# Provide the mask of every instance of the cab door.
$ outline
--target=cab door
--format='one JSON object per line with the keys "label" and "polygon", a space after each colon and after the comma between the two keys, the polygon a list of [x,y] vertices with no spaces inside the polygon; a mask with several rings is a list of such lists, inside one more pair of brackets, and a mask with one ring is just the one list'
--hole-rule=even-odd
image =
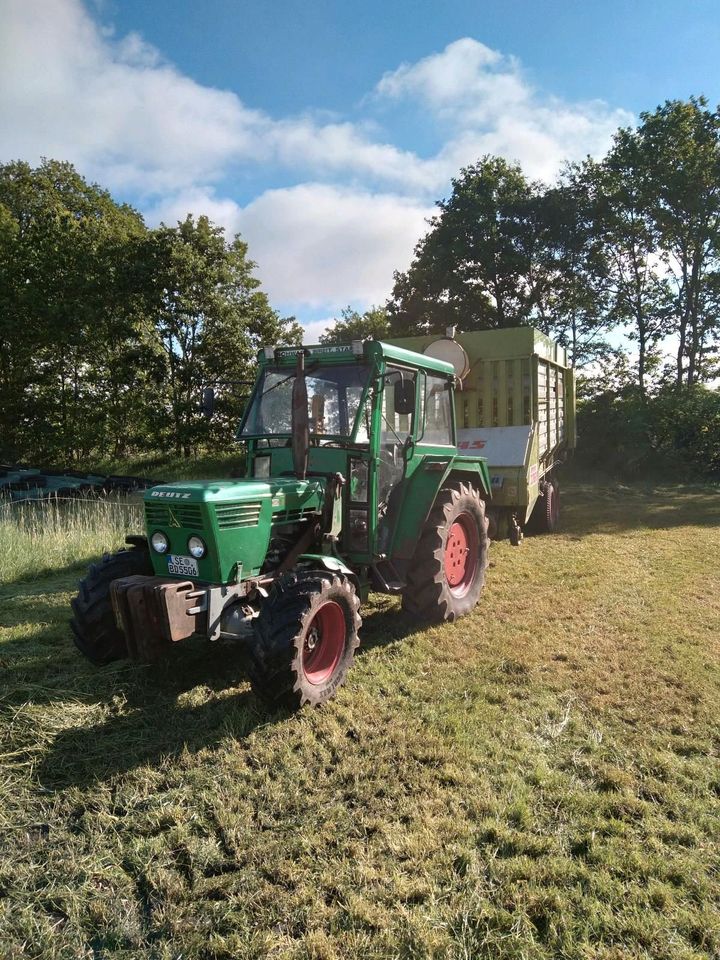
{"label": "cab door", "polygon": [[398,515],[406,476],[407,457],[415,437],[417,370],[388,365],[386,369],[379,404],[379,434],[376,448],[375,461],[378,531],[377,549],[380,554],[386,552],[390,534]]}

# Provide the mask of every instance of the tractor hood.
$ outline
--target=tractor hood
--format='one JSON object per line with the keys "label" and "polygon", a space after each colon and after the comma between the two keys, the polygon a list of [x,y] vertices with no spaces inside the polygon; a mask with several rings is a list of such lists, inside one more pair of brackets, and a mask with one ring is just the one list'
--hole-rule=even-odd
{"label": "tractor hood", "polygon": [[302,480],[291,477],[264,478],[263,479],[247,478],[232,480],[200,481],[180,481],[152,488],[144,496],[145,502],[178,503],[230,503],[251,501],[261,497],[279,501],[278,506],[285,502],[290,502],[294,505],[317,496],[324,491],[325,485],[324,480],[318,478]]}
{"label": "tractor hood", "polygon": [[[231,583],[258,574],[266,558],[273,528],[300,523],[319,514],[322,508],[327,482],[322,478],[299,480],[292,477],[273,478],[206,481],[181,481],[149,489],[144,496],[145,516],[148,539],[158,530],[167,536],[170,545],[167,553],[159,554],[151,550],[154,572],[159,575],[217,583]],[[194,561],[190,556],[188,541],[193,536],[202,537],[206,547],[206,556]]]}

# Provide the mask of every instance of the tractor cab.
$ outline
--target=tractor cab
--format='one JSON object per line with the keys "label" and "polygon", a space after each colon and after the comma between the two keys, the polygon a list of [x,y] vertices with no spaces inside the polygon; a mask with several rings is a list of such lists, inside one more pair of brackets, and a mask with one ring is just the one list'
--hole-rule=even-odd
{"label": "tractor cab", "polygon": [[249,478],[343,476],[343,513],[339,550],[355,563],[373,563],[388,556],[406,506],[405,525],[417,523],[417,506],[406,500],[418,469],[442,470],[456,455],[453,391],[454,369],[447,363],[373,340],[338,346],[307,347],[301,350],[302,365],[298,365],[298,348],[266,348],[260,353],[258,379],[238,432],[238,439],[247,443]]}

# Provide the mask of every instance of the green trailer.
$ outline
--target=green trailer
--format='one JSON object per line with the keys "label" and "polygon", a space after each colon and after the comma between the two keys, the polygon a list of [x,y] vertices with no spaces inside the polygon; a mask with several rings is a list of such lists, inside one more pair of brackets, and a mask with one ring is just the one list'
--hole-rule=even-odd
{"label": "green trailer", "polygon": [[551,532],[556,526],[559,516],[559,489],[556,470],[576,444],[574,372],[568,363],[566,350],[538,330],[528,326],[457,334],[449,329],[444,337],[433,335],[393,340],[396,345],[451,362],[456,374],[455,410],[459,451],[487,458],[491,476],[492,504],[488,509],[492,537],[509,535],[513,542],[519,542],[525,528]]}

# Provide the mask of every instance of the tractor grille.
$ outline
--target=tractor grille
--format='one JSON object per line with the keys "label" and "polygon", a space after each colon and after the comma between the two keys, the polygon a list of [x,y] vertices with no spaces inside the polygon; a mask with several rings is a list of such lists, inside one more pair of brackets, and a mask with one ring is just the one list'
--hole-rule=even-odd
{"label": "tractor grille", "polygon": [[215,512],[218,526],[220,530],[257,526],[259,520],[262,502],[250,502],[215,506]]}
{"label": "tractor grille", "polygon": [[168,504],[151,502],[145,504],[145,516],[148,525],[169,528],[179,527],[199,530],[203,530],[203,521],[201,505],[196,504]]}
{"label": "tractor grille", "polygon": [[288,509],[273,515],[273,520],[274,524],[281,525],[298,523],[306,520],[317,513],[317,508],[298,508],[294,509]]}

